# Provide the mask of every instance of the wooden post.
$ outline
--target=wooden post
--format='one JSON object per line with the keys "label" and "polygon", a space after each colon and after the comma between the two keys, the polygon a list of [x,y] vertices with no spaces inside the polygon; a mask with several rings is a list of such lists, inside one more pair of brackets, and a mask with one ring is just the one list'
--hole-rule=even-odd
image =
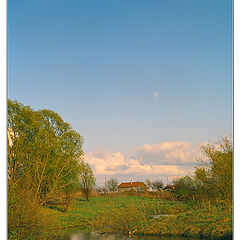
{"label": "wooden post", "polygon": [[106,188],[106,176],[105,179],[105,197],[107,193]]}

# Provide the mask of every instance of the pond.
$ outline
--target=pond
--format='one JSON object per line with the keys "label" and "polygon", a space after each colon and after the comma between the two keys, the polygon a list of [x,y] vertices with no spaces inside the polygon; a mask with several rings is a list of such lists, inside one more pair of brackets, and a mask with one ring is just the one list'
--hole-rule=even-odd
{"label": "pond", "polygon": [[62,231],[58,234],[50,239],[61,240],[136,240],[159,240],[157,239],[164,240],[197,240],[200,238],[193,238],[175,237],[169,237],[149,236],[138,236],[128,237],[127,235],[113,234],[100,234],[95,232],[87,231],[89,230],[77,229],[67,229],[69,230]]}

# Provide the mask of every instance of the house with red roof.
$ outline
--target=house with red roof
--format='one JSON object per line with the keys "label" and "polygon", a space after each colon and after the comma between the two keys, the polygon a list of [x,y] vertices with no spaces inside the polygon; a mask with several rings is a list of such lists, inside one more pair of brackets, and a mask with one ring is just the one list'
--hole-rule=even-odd
{"label": "house with red roof", "polygon": [[129,182],[121,183],[118,187],[118,192],[122,193],[123,192],[143,192],[147,191],[146,185],[142,182],[131,182],[133,181]]}

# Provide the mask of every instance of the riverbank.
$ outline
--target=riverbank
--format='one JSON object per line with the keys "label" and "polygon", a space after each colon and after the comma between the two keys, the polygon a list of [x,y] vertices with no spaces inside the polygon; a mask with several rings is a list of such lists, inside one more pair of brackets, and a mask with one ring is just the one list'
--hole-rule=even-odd
{"label": "riverbank", "polygon": [[[92,197],[89,203],[82,198],[78,198],[72,203],[67,212],[60,212],[61,208],[51,207],[51,214],[57,218],[57,222],[56,229],[64,229],[76,227],[83,227],[104,233],[120,233],[127,234],[134,231],[134,235],[144,235],[175,236],[198,237],[217,239],[232,239],[232,208],[221,204],[200,206],[193,202],[182,202],[134,196],[108,197]],[[153,216],[160,215],[156,217]]]}

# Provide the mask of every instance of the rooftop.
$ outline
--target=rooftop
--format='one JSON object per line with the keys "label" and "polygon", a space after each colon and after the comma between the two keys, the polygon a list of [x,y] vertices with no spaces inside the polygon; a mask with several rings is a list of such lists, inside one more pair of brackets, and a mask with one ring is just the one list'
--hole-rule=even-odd
{"label": "rooftop", "polygon": [[135,187],[145,187],[145,184],[142,182],[125,182],[127,183],[122,183],[117,187],[120,188]]}

